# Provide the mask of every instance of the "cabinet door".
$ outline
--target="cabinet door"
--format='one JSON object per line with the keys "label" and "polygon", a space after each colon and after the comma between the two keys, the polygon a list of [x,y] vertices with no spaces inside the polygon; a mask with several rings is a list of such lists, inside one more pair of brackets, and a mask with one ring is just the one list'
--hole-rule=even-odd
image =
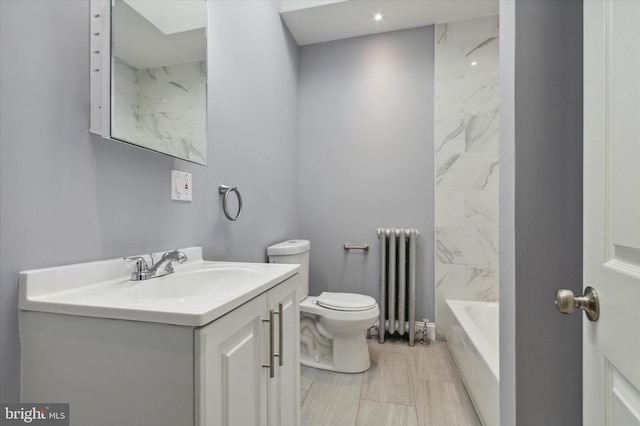
{"label": "cabinet door", "polygon": [[268,370],[261,365],[268,362],[267,353],[268,324],[261,320],[266,316],[267,296],[264,294],[255,298],[205,327],[196,330],[195,340],[196,344],[196,425],[204,426],[237,425],[251,425],[261,426],[267,424],[267,390]]}
{"label": "cabinet door", "polygon": [[300,424],[300,396],[299,330],[299,305],[297,297],[299,285],[299,275],[296,275],[270,290],[268,294],[269,309],[282,313],[275,315],[275,350],[280,356],[276,358],[275,377],[269,380],[269,418],[271,426],[296,426]]}

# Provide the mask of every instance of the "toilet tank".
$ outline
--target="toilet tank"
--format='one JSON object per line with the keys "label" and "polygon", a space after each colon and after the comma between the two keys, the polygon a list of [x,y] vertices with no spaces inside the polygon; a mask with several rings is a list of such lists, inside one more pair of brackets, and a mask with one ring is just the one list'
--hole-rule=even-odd
{"label": "toilet tank", "polygon": [[310,241],[306,240],[289,240],[268,247],[267,252],[269,259],[269,263],[294,264],[301,264],[300,274],[301,282],[301,290],[300,301],[307,297],[309,289],[309,263]]}

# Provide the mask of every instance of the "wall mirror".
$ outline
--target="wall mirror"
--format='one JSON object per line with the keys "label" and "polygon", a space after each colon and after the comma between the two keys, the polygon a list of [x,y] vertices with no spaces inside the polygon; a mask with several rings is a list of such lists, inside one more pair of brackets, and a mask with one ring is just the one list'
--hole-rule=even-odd
{"label": "wall mirror", "polygon": [[90,131],[106,138],[124,142],[206,166],[207,160],[207,98],[206,94],[207,72],[207,4],[205,0],[91,0],[91,122]]}

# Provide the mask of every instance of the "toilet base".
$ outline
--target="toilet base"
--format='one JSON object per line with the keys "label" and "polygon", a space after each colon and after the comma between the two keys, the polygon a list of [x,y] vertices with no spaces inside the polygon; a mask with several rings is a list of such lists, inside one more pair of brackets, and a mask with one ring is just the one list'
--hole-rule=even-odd
{"label": "toilet base", "polygon": [[300,358],[300,363],[305,366],[338,372],[347,373],[359,373],[368,370],[371,364],[368,348],[366,341],[366,335],[360,331],[353,333],[348,333],[334,334],[333,339],[333,350],[331,356],[313,356],[305,353],[301,353]]}
{"label": "toilet base", "polygon": [[325,370],[334,371],[332,362],[332,358],[317,358],[317,360],[312,356],[305,354],[301,354],[300,359],[300,364],[304,366]]}
{"label": "toilet base", "polygon": [[368,347],[366,340],[366,334],[362,331],[352,333],[334,334],[333,358],[334,370],[342,372],[355,373],[365,371],[369,369],[371,364]]}
{"label": "toilet base", "polygon": [[301,364],[306,366],[344,373],[358,373],[368,370],[371,365],[368,346],[366,340],[366,330],[374,324],[379,315],[379,309],[376,304],[373,308],[360,311],[341,311],[325,308],[316,303],[317,298],[309,296],[300,303],[300,350]]}

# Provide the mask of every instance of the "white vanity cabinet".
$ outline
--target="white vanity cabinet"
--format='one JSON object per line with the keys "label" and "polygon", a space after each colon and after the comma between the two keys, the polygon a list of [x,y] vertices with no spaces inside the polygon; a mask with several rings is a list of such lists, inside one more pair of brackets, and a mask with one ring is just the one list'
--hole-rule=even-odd
{"label": "white vanity cabinet", "polygon": [[232,425],[279,426],[298,426],[300,421],[299,377],[299,305],[297,298],[298,280],[295,276],[212,323],[196,330],[196,424],[204,426]]}
{"label": "white vanity cabinet", "polygon": [[[95,317],[61,312],[45,312],[20,309],[21,375],[21,402],[70,403],[70,426],[102,426],[125,425],[155,426],[300,425],[299,370],[299,275],[292,270],[278,279],[202,326]],[[272,342],[274,350],[273,378],[268,367]],[[271,315],[273,322],[266,322]]]}

